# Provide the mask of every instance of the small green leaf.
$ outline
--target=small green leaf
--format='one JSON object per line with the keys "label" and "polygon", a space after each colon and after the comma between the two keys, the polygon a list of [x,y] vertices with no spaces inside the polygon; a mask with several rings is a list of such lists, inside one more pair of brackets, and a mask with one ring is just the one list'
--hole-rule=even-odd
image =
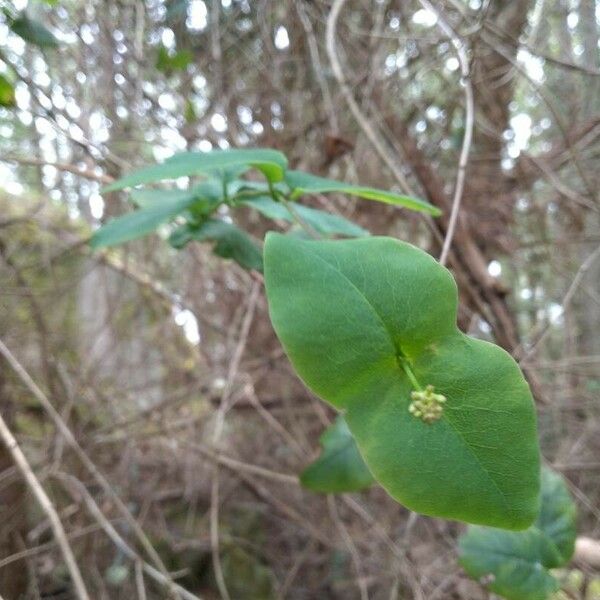
{"label": "small green leaf", "polygon": [[[293,203],[293,209],[301,219],[316,231],[326,236],[337,235],[342,235],[350,237],[361,237],[370,235],[367,230],[340,216],[331,214],[320,210]],[[277,202],[265,196],[242,201],[242,203],[256,210],[268,218],[281,220],[296,223],[296,218],[283,203]]]}
{"label": "small green leaf", "polygon": [[316,176],[300,171],[286,171],[285,179],[292,190],[291,200],[294,200],[305,194],[313,194],[335,192],[356,196],[362,198],[400,206],[416,211],[428,213],[437,217],[442,213],[438,208],[424,201],[411,197],[369,187],[356,186],[337,181]]}
{"label": "small green leaf", "polygon": [[159,48],[156,65],[157,69],[163,72],[168,73],[178,70],[183,71],[193,62],[193,56],[191,52],[187,50],[184,50],[172,53],[164,45]]}
{"label": "small green leaf", "polygon": [[[539,456],[534,405],[529,388],[514,360],[500,347],[464,335],[456,327],[457,289],[451,274],[424,251],[393,239],[376,237],[336,241],[305,241],[269,232],[265,246],[265,282],[271,320],[287,354],[302,379],[319,396],[345,412],[346,421],[372,474],[391,496],[412,509],[424,514],[513,529],[524,529],[535,519],[539,506]],[[429,423],[409,411],[416,382],[423,389],[431,385],[432,394],[445,397],[442,411]]]}
{"label": "small green leaf", "polygon": [[195,107],[194,102],[188,98],[185,100],[184,113],[184,118],[186,123],[189,124],[193,123],[197,121],[198,117]]}
{"label": "small green leaf", "polygon": [[169,190],[157,189],[134,189],[129,193],[132,200],[139,208],[148,208],[175,202],[182,200],[196,197],[194,193],[190,190],[185,190],[173,189]]}
{"label": "small green leaf", "polygon": [[223,201],[223,191],[221,182],[209,180],[184,190],[174,189],[167,190],[161,189],[133,189],[130,193],[132,200],[139,206],[144,208],[152,206],[187,199],[192,199],[205,200],[208,206],[216,207],[217,204]]}
{"label": "small green leaf", "polygon": [[339,416],[333,424],[321,436],[320,440],[322,451],[318,459],[306,468],[300,476],[301,483],[304,487],[313,491],[327,493],[335,493],[359,491],[373,484],[374,480],[359,452],[355,441],[343,417]]}
{"label": "small green leaf", "polygon": [[57,47],[59,43],[55,36],[43,25],[37,21],[30,18],[27,14],[23,12],[15,19],[10,23],[10,29],[24,40],[42,48]]}
{"label": "small green leaf", "polygon": [[95,249],[117,245],[129,241],[142,237],[154,231],[162,224],[169,221],[190,207],[196,201],[195,196],[189,195],[162,202],[154,202],[146,207],[113,219],[96,231],[90,241],[91,247]]}
{"label": "small green leaf", "polygon": [[191,152],[181,153],[162,163],[141,169],[130,174],[104,188],[104,192],[109,192],[137,185],[151,183],[166,179],[175,179],[181,177],[201,174],[217,170],[248,165],[261,171],[269,180],[280,181],[287,166],[287,160],[284,155],[276,151],[267,149],[234,149],[232,150],[216,150],[208,152]]}
{"label": "small green leaf", "polygon": [[2,74],[0,74],[0,106],[8,107],[12,107],[16,105],[15,90],[13,84]]}
{"label": "small green leaf", "polygon": [[209,219],[197,226],[188,223],[177,228],[170,236],[169,243],[175,248],[180,249],[191,241],[208,241],[215,242],[213,252],[220,257],[232,259],[245,269],[262,272],[263,268],[262,251],[253,239],[246,233],[234,225],[217,219]]}
{"label": "small green leaf", "polygon": [[531,527],[522,532],[510,532],[484,527],[472,527],[459,539],[460,562],[469,575],[485,583],[488,588],[510,600],[544,600],[559,588],[558,583],[548,570],[565,565],[570,559],[574,550],[576,509],[562,477],[545,467],[542,472],[541,507],[537,520]]}

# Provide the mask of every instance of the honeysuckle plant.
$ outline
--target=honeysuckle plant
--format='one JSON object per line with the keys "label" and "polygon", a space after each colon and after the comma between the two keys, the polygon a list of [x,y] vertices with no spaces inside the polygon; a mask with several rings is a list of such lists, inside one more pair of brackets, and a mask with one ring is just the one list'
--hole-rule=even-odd
{"label": "honeysuckle plant", "polygon": [[[321,438],[322,455],[301,474],[301,483],[309,489],[324,492],[354,491],[377,482],[397,501],[423,514],[513,530],[528,528],[539,513],[540,465],[534,405],[528,385],[515,361],[498,346],[467,336],[456,328],[458,294],[452,274],[424,251],[396,239],[370,236],[368,231],[347,219],[303,205],[302,198],[312,194],[341,193],[438,216],[439,210],[424,201],[387,191],[352,185],[289,169],[285,156],[271,149],[183,152],[159,164],[133,172],[105,188],[105,193],[129,188],[137,210],[109,222],[95,232],[90,243],[96,248],[118,245],[167,226],[170,244],[178,249],[193,241],[212,243],[214,252],[249,269],[263,271],[270,316],[276,333],[298,375],[312,391],[339,411],[341,416]],[[278,223],[294,224],[285,234],[269,232],[264,245],[234,224],[235,209],[247,207]],[[189,178],[186,188],[147,186],[184,177]],[[261,179],[247,177],[250,170],[260,173]]]}

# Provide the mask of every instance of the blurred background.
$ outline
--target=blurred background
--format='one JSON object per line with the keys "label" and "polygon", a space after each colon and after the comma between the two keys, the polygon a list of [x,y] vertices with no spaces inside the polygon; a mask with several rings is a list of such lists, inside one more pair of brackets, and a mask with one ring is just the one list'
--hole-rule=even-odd
{"label": "blurred background", "polygon": [[[492,597],[457,565],[456,540],[464,525],[412,514],[376,487],[362,493],[325,496],[302,490],[296,476],[319,452],[318,438],[335,413],[299,383],[271,329],[260,279],[196,243],[177,253],[163,241],[167,231],[107,252],[90,253],[85,240],[105,220],[132,209],[126,193],[100,194],[102,186],[132,169],[167,158],[177,151],[260,146],[284,151],[295,169],[423,197],[445,211],[434,223],[402,209],[335,195],[312,198],[313,206],[348,217],[372,232],[408,240],[438,257],[448,224],[465,128],[474,126],[459,217],[448,262],[460,288],[459,326],[472,335],[497,342],[519,360],[537,400],[542,451],[547,462],[566,477],[578,506],[580,534],[600,539],[600,4],[593,0],[437,0],[433,3],[405,0],[0,0],[0,411],[56,509],[91,596],[98,599],[223,598],[223,584],[231,599],[483,599]],[[4,598],[76,598],[49,521],[26,487],[10,453],[0,447],[0,595]],[[600,598],[593,565],[575,562],[562,598]],[[243,210],[231,218],[259,239],[272,223]],[[215,577],[214,553],[222,566]],[[156,571],[150,577],[141,560]]]}

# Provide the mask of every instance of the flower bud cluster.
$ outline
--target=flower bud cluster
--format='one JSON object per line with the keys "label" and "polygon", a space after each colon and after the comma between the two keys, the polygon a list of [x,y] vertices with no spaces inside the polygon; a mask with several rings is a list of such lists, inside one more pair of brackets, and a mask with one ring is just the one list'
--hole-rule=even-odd
{"label": "flower bud cluster", "polygon": [[434,393],[434,386],[428,384],[424,391],[413,391],[411,394],[412,401],[408,409],[411,414],[426,423],[430,424],[440,419],[444,408],[444,404],[447,400],[444,395]]}

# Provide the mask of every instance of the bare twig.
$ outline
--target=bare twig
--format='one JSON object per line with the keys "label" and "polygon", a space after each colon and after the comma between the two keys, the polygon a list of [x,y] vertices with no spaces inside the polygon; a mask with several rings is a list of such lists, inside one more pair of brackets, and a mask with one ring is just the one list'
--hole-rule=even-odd
{"label": "bare twig", "polygon": [[460,66],[462,82],[464,86],[465,98],[465,130],[460,153],[453,197],[451,213],[439,261],[442,265],[446,264],[450,248],[458,219],[464,188],[467,164],[473,136],[474,114],[474,97],[470,74],[470,65],[466,47],[464,42],[456,33],[444,18],[442,14],[427,0],[420,0],[421,5],[437,16],[437,25],[450,40],[456,52]]}
{"label": "bare twig", "polygon": [[[239,338],[229,367],[227,380],[215,418],[212,440],[214,447],[218,446],[223,431],[226,414],[230,407],[230,402],[233,386],[251,326],[261,287],[261,282],[253,281],[248,298],[246,312],[241,326]],[[223,600],[230,600],[221,565],[219,549],[219,475],[218,462],[213,465],[211,492],[210,523],[210,533],[214,572],[218,587]]]}
{"label": "bare twig", "polygon": [[106,185],[114,181],[114,179],[107,175],[98,174],[88,169],[81,168],[76,165],[65,163],[58,163],[35,158],[18,157],[10,155],[2,158],[1,160],[8,162],[14,162],[22,165],[35,166],[49,166],[61,171],[69,172],[87,179],[99,182]]}
{"label": "bare twig", "polygon": [[191,593],[179,585],[173,582],[170,576],[167,576],[144,561],[127,543],[120,535],[113,526],[106,518],[97,504],[85,487],[79,480],[71,475],[63,473],[58,473],[54,475],[70,492],[76,491],[77,495],[83,500],[88,510],[117,548],[130,559],[140,564],[144,572],[155,581],[171,591],[176,593],[184,600],[201,600],[201,598]]}
{"label": "bare twig", "polygon": [[405,194],[415,195],[410,185],[396,163],[392,158],[371,124],[358,105],[346,80],[336,48],[336,31],[338,18],[347,0],[335,0],[327,19],[326,30],[326,44],[329,60],[335,77],[339,84],[345,99],[355,119],[381,158],[393,174]]}
{"label": "bare twig", "polygon": [[336,503],[335,497],[331,494],[327,497],[330,513],[338,531],[351,556],[357,575],[357,584],[360,590],[361,600],[369,600],[368,588],[364,579],[362,565],[359,553],[352,539],[339,515]]}
{"label": "bare twig", "polygon": [[330,121],[335,132],[339,131],[339,125],[331,94],[324,72],[320,58],[317,42],[313,27],[309,17],[306,12],[303,2],[295,2],[295,7],[298,14],[306,35],[312,64],[315,77],[317,80]]}
{"label": "bare twig", "polygon": [[95,479],[104,491],[113,501],[127,522],[132,528],[145,550],[167,579],[170,579],[168,572],[162,561],[141,527],[107,480],[86,453],[75,438],[73,434],[51,402],[0,338],[0,352],[20,379],[38,401],[51,419],[57,429],[85,467]]}
{"label": "bare twig", "polygon": [[75,594],[79,600],[91,600],[89,596],[75,558],[56,509],[32,470],[24,454],[2,416],[0,414],[0,435],[16,465],[49,521],[55,537],[61,551],[73,583]]}
{"label": "bare twig", "polygon": [[[580,266],[567,291],[564,296],[561,304],[562,314],[567,311],[580,284],[583,279],[596,260],[600,257],[600,246],[598,246],[586,259]],[[551,329],[551,322],[546,322],[542,329],[538,328],[532,333],[531,337],[535,338],[525,351],[522,345],[515,349],[513,354],[520,363],[526,363],[534,356],[540,346],[550,333]]]}
{"label": "bare twig", "polygon": [[141,561],[137,560],[135,563],[135,578],[137,591],[139,600],[147,600],[143,574],[144,565]]}

